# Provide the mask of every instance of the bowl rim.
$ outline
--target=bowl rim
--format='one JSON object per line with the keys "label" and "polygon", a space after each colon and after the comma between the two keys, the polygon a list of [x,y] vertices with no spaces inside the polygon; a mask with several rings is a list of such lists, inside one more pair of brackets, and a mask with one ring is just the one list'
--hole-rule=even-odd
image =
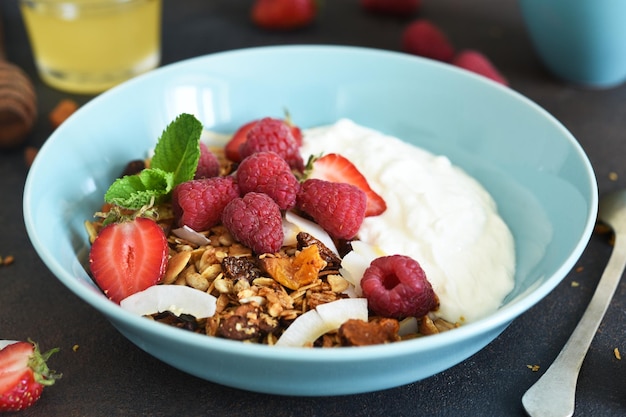
{"label": "bowl rim", "polygon": [[137,316],[123,309],[85,285],[77,285],[76,278],[65,269],[58,260],[53,258],[37,234],[32,209],[32,190],[41,165],[41,158],[35,160],[29,171],[24,188],[23,211],[27,232],[36,250],[51,272],[66,286],[80,298],[95,308],[113,322],[118,322],[149,333],[178,340],[184,335],[185,343],[208,349],[226,351],[246,356],[284,361],[331,362],[355,362],[370,359],[375,359],[436,349],[490,332],[497,328],[504,328],[517,317],[539,302],[561,282],[579,258],[591,237],[597,213],[598,194],[596,178],[591,164],[582,147],[570,132],[553,116],[533,101],[510,88],[501,85],[483,77],[446,64],[400,52],[359,46],[325,45],[279,45],[242,48],[199,56],[168,64],[114,87],[94,98],[79,109],[63,124],[53,132],[40,149],[39,155],[44,157],[57,138],[62,136],[67,124],[89,109],[121,91],[160,76],[164,73],[178,71],[198,61],[210,60],[225,56],[247,54],[270,54],[274,52],[305,52],[353,54],[367,54],[377,58],[388,58],[413,61],[420,65],[438,65],[442,70],[455,72],[460,77],[465,77],[484,84],[488,88],[497,89],[528,106],[548,120],[567,138],[583,164],[588,177],[590,197],[587,221],[581,238],[560,267],[545,282],[533,289],[532,293],[502,307],[488,316],[463,325],[453,331],[416,339],[389,344],[360,347],[356,350],[348,348],[330,349],[317,349],[270,346],[244,343],[196,334]]}

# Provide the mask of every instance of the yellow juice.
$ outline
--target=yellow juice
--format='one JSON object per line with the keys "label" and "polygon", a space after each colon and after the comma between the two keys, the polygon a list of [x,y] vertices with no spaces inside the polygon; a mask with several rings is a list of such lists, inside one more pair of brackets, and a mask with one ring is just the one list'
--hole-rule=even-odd
{"label": "yellow juice", "polygon": [[39,74],[46,83],[62,90],[79,93],[98,93],[136,75],[156,67],[160,62],[161,0],[22,0],[21,7]]}

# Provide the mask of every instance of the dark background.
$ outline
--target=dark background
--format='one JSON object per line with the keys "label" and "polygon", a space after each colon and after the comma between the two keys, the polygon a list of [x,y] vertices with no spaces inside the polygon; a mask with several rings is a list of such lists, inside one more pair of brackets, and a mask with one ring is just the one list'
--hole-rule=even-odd
{"label": "dark background", "polygon": [[[47,390],[36,405],[20,414],[24,416],[199,416],[203,415],[244,416],[380,416],[524,416],[520,398],[554,359],[572,331],[590,299],[611,250],[605,236],[594,235],[576,267],[547,298],[516,320],[504,333],[482,351],[462,363],[431,378],[391,390],[359,395],[324,398],[283,397],[252,393],[224,387],[189,376],[154,359],[127,341],[99,314],[59,283],[40,260],[28,240],[22,218],[22,191],[28,169],[24,161],[24,147],[0,152],[0,257],[15,256],[14,264],[0,267],[0,339],[36,339],[44,349],[59,346],[62,350],[50,360],[51,367],[64,373],[62,380]],[[317,21],[310,27],[290,33],[272,33],[255,28],[248,19],[251,0],[164,0],[163,64],[213,52],[253,46],[280,44],[340,44],[399,50],[402,30],[413,18],[428,18],[443,29],[458,49],[473,48],[485,53],[509,80],[512,87],[549,111],[573,133],[586,151],[596,172],[600,194],[626,186],[625,163],[626,135],[626,86],[605,90],[584,89],[565,84],[546,72],[532,49],[515,0],[423,0],[419,14],[405,18],[390,18],[363,13],[356,0],[325,0]],[[626,359],[618,360],[613,353],[616,347],[626,355],[625,331],[625,288],[622,283],[581,369],[577,397],[576,416],[599,416],[626,415]],[[22,67],[35,82],[39,101],[39,120],[24,146],[40,146],[52,131],[46,116],[62,98],[72,98],[83,105],[92,96],[73,96],[45,87],[37,77],[16,0],[0,1],[0,12],[3,16],[8,59]],[[539,365],[539,371],[533,372],[527,365]]]}

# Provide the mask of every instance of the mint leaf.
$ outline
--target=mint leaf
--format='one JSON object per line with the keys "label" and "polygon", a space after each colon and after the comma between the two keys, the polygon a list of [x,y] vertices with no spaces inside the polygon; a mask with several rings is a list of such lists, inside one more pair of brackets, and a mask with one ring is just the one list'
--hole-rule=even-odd
{"label": "mint leaf", "polygon": [[162,202],[174,187],[174,174],[157,168],[145,169],[138,174],[125,176],[116,180],[109,188],[105,194],[104,198],[106,202],[130,209],[139,209],[151,203],[153,197],[155,205]]}
{"label": "mint leaf", "polygon": [[160,169],[167,172],[173,173],[174,182],[174,186],[186,181],[193,179],[200,156],[199,142],[203,127],[201,122],[196,119],[193,115],[183,113],[167,126],[163,132],[155,148],[150,167]]}

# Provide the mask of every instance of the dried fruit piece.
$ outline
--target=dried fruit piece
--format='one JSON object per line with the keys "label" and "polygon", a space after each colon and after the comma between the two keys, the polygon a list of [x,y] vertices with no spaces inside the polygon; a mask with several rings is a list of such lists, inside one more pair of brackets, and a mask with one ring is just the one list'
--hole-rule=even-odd
{"label": "dried fruit piece", "polygon": [[321,257],[318,249],[316,245],[312,245],[307,247],[300,251],[293,257],[265,257],[258,260],[262,266],[269,275],[282,285],[290,289],[295,290],[311,283],[319,277],[319,272],[325,268],[327,264]]}
{"label": "dried fruit piece", "polygon": [[342,340],[342,344],[348,346],[363,346],[395,342],[401,339],[398,335],[399,325],[397,320],[390,318],[377,318],[370,321],[356,320],[349,320],[340,326],[338,333]]}

